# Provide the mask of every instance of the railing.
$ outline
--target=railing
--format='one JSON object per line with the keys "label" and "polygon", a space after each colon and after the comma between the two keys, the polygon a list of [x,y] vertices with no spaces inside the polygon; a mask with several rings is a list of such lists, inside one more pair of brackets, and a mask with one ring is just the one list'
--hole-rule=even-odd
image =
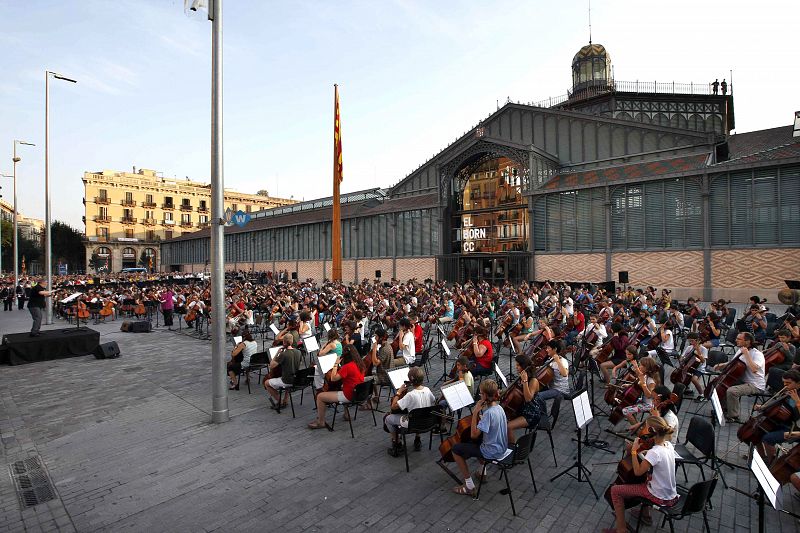
{"label": "railing", "polygon": [[110,223],[111,219],[109,216],[108,216],[97,215],[93,217],[94,221],[100,223]]}
{"label": "railing", "polygon": [[132,200],[122,200],[121,203],[122,206],[129,207],[135,207],[136,205],[136,201]]}
{"label": "railing", "polygon": [[193,226],[192,222],[190,222],[182,221],[180,224],[181,227],[186,228],[190,228]]}
{"label": "railing", "polygon": [[183,211],[192,211],[193,207],[189,204],[183,204],[180,206],[180,210]]}
{"label": "railing", "polygon": [[167,209],[171,210],[174,209],[174,204],[168,203],[163,203],[162,205],[162,209]]}
{"label": "railing", "polygon": [[99,196],[94,198],[94,202],[98,204],[110,204],[110,199],[107,197],[101,197]]}
{"label": "railing", "polygon": [[[713,95],[713,83],[693,83],[645,81],[616,81],[612,80],[609,85],[600,85],[590,86],[572,93],[564,94],[535,102],[529,102],[528,105],[539,107],[551,107],[558,106],[567,102],[575,102],[591,98],[599,95],[616,92],[622,92],[656,94],[676,94]],[[733,89],[732,84],[728,84],[727,89],[731,95]]]}
{"label": "railing", "polygon": [[200,213],[208,213],[208,211],[209,211],[207,207],[200,206],[197,210]]}
{"label": "railing", "polygon": [[154,202],[146,202],[146,201],[142,203],[142,207],[147,208],[153,209],[156,207],[156,203]]}
{"label": "railing", "polygon": [[198,225],[199,228],[205,228],[210,227],[210,222],[199,222]]}
{"label": "railing", "polygon": [[175,225],[175,221],[173,220],[168,220],[164,219],[163,221],[162,219],[162,224],[166,226],[173,226]]}
{"label": "railing", "polygon": [[136,224],[137,220],[136,218],[130,217],[124,217],[120,219],[123,224]]}
{"label": "railing", "polygon": [[156,223],[156,219],[152,218],[146,218],[142,220],[142,223],[146,225],[155,225]]}

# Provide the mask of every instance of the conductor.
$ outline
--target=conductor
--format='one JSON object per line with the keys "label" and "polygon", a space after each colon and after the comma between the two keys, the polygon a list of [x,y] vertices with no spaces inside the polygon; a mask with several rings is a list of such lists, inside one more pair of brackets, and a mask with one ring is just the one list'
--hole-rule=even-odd
{"label": "conductor", "polygon": [[42,320],[42,314],[45,307],[45,297],[52,296],[52,291],[48,291],[46,285],[46,281],[39,280],[31,289],[30,298],[28,304],[28,308],[33,320],[33,325],[29,337],[35,337],[40,336],[40,332],[39,332]]}

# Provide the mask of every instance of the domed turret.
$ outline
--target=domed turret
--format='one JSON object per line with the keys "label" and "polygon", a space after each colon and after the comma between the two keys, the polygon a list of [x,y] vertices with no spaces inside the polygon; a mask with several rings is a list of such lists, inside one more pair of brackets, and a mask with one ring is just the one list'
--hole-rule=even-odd
{"label": "domed turret", "polygon": [[613,82],[611,72],[611,60],[610,56],[602,45],[590,43],[579,50],[574,57],[572,63],[572,67],[573,85],[572,94],[578,93],[587,89],[601,90],[610,88]]}

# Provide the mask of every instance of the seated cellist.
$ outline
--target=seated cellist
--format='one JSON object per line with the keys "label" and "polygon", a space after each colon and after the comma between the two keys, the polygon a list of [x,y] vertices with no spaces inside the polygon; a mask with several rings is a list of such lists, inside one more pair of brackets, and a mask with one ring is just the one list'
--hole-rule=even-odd
{"label": "seated cellist", "polygon": [[457,494],[474,496],[476,488],[466,461],[470,458],[478,458],[481,464],[481,473],[485,476],[484,459],[494,460],[503,458],[508,450],[507,429],[507,420],[504,410],[498,403],[498,385],[493,379],[485,379],[480,386],[481,398],[475,405],[471,418],[470,442],[460,442],[455,444],[453,448],[453,456],[464,480],[464,484],[454,488],[453,492]]}
{"label": "seated cellist", "polygon": [[[508,441],[512,444],[516,442],[514,431],[518,429],[536,428],[542,416],[547,416],[547,408],[544,400],[540,397],[539,392],[541,387],[539,382],[533,374],[529,375],[526,370],[531,370],[532,363],[530,358],[523,354],[515,356],[516,369],[523,392],[524,402],[516,417],[508,421]],[[553,340],[553,344],[560,341]]]}
{"label": "seated cellist", "polygon": [[[633,466],[633,473],[638,476],[645,475],[652,467],[652,472],[648,481],[644,483],[634,484],[618,484],[611,487],[611,499],[615,516],[615,527],[605,529],[603,533],[627,533],[628,529],[625,518],[625,500],[637,497],[646,499],[658,505],[669,505],[674,503],[678,497],[675,475],[675,452],[670,440],[672,429],[662,417],[652,416],[646,420],[646,424],[654,434],[654,446],[640,457],[638,453],[640,445],[639,438],[635,440],[631,448],[631,455]],[[649,525],[653,522],[649,515],[649,507],[644,507],[641,511],[641,518],[643,523]]]}
{"label": "seated cellist", "polygon": [[[776,429],[765,434],[758,448],[768,465],[775,459],[775,446],[782,443],[796,441],[800,440],[800,430],[797,426],[800,419],[800,396],[797,394],[800,389],[800,371],[793,369],[785,372],[782,377],[784,387],[783,392],[789,396],[788,403],[792,411],[792,422],[789,426],[782,424]],[[757,404],[754,410],[760,410],[762,405]]]}

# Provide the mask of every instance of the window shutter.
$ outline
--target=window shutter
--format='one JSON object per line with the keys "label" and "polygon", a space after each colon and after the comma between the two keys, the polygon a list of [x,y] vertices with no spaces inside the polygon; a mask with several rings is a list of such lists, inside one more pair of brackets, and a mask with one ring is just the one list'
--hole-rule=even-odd
{"label": "window shutter", "polygon": [[730,177],[731,245],[737,246],[753,245],[753,208],[752,201],[753,199],[751,173],[750,171],[732,173]]}
{"label": "window shutter", "polygon": [[549,248],[546,240],[547,236],[547,212],[546,208],[547,196],[540,196],[533,202],[533,226],[534,248],[537,251],[543,251]]}
{"label": "window shutter", "polygon": [[[662,248],[670,245],[669,235],[665,243],[665,224],[667,228],[667,232],[674,231],[679,224],[675,219],[673,207],[676,200],[676,195],[679,189],[675,184],[676,180],[668,182],[652,182],[643,184],[645,205],[644,210],[645,215],[642,221],[645,226],[645,245],[649,248]],[[678,230],[682,232],[682,223]]]}
{"label": "window shutter", "polygon": [[781,244],[785,245],[789,244],[793,245],[800,244],[800,166],[780,169],[780,210],[779,235]]}
{"label": "window shutter", "polygon": [[710,192],[709,199],[710,213],[709,217],[710,223],[710,240],[711,246],[726,246],[730,244],[730,206],[728,201],[729,189],[729,183],[728,174],[712,177],[710,183]]}
{"label": "window shutter", "polygon": [[611,198],[612,206],[611,204],[612,244],[612,248],[617,249],[626,249],[627,231],[625,220],[625,213],[626,191],[625,187],[618,187],[612,191]]}
{"label": "window shutter", "polygon": [[591,216],[593,207],[591,197],[592,189],[578,191],[576,195],[576,216],[574,217],[576,221],[576,250],[592,250],[592,227]]}
{"label": "window shutter", "polygon": [[778,245],[778,212],[777,169],[755,171],[753,182],[753,191],[754,245]]}

